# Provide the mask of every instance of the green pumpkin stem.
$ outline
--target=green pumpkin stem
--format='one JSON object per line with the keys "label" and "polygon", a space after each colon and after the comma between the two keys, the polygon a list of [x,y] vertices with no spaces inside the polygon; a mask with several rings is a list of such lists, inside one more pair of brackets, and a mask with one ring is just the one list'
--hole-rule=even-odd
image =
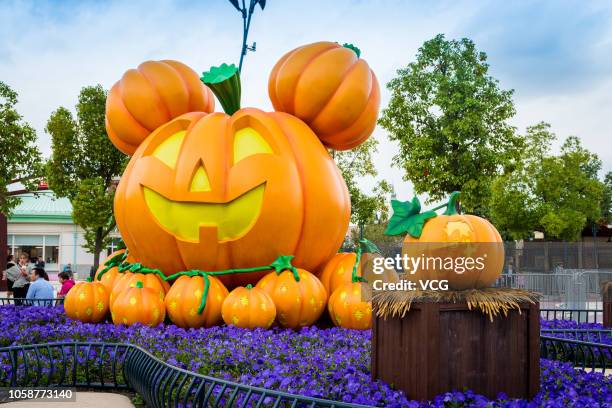
{"label": "green pumpkin stem", "polygon": [[225,113],[231,115],[240,109],[241,89],[240,76],[238,68],[234,64],[228,65],[224,63],[217,67],[211,67],[209,71],[203,73],[200,79],[204,84],[210,88],[220,102]]}
{"label": "green pumpkin stem", "polygon": [[350,43],[344,43],[343,46],[345,48],[352,49],[350,50],[354,51],[358,58],[360,58],[361,52],[359,48],[354,45]]}
{"label": "green pumpkin stem", "polygon": [[458,191],[454,191],[454,192],[450,194],[448,202],[446,206],[446,211],[442,214],[447,215],[453,215],[460,214],[459,208],[458,203],[459,205],[459,200],[460,192]]}
{"label": "green pumpkin stem", "polygon": [[92,282],[92,278],[90,277],[89,276],[86,280],[86,282],[89,282],[87,283]]}
{"label": "green pumpkin stem", "polygon": [[137,281],[135,287],[141,289],[143,288],[143,283],[141,281]]}
{"label": "green pumpkin stem", "polygon": [[252,284],[248,284],[246,287],[246,289],[250,289],[249,290],[253,288]]}

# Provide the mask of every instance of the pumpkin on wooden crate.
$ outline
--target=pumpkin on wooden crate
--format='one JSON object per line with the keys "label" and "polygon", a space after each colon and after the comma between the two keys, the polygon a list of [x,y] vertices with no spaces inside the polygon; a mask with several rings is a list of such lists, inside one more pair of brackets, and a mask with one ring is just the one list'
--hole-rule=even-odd
{"label": "pumpkin on wooden crate", "polygon": [[[428,280],[447,280],[449,288],[453,290],[478,289],[489,287],[493,285],[502,272],[504,261],[504,248],[502,238],[494,226],[487,220],[478,216],[461,213],[458,202],[460,192],[455,192],[450,195],[448,202],[431,210],[421,213],[420,201],[415,196],[412,201],[403,202],[392,199],[393,214],[389,222],[386,234],[391,235],[406,234],[402,250],[402,256],[410,258],[422,258],[431,262],[432,267],[420,267],[406,271],[406,279],[416,282]],[[438,215],[435,210],[446,207],[445,213]],[[468,265],[464,263],[468,258],[472,260]],[[444,260],[437,263],[437,259]]]}
{"label": "pumpkin on wooden crate", "polygon": [[372,133],[376,125],[380,101],[380,93],[378,81],[365,60],[360,57],[361,53],[359,49],[351,44],[340,45],[334,42],[317,42],[296,48],[283,56],[276,64],[271,72],[268,84],[269,95],[275,110],[292,114],[307,123],[327,147],[338,150],[345,150],[353,148],[364,142]]}
{"label": "pumpkin on wooden crate", "polygon": [[[188,276],[184,275],[177,278],[170,288],[165,298],[165,302],[169,318],[176,325],[183,328],[189,328],[210,327],[221,323],[222,319],[222,306],[224,301],[228,295],[228,291],[221,281],[217,278],[213,276],[208,276],[209,283],[208,294],[205,293],[205,278],[202,276]],[[203,309],[200,309],[203,303],[203,296],[206,296]]]}
{"label": "pumpkin on wooden crate", "polygon": [[238,287],[232,290],[224,301],[222,308],[222,315],[223,319],[226,324],[231,324],[237,327],[253,329],[258,327],[266,329],[272,325],[276,317],[276,307],[271,297],[263,290],[249,284],[245,287]]}
{"label": "pumpkin on wooden crate", "polygon": [[158,325],[164,320],[166,312],[164,302],[160,297],[158,292],[150,288],[145,287],[141,281],[136,281],[134,286],[130,286],[125,290],[121,292],[111,306],[111,314],[113,322],[117,324],[131,325],[137,323],[153,327]]}
{"label": "pumpkin on wooden crate", "polygon": [[101,282],[89,281],[87,282],[79,282],[68,292],[64,300],[64,309],[68,317],[86,323],[96,323],[102,321],[106,316],[109,309],[109,292]]}
{"label": "pumpkin on wooden crate", "polygon": [[272,299],[276,307],[277,317],[277,322],[283,327],[296,329],[302,327],[311,325],[318,320],[325,308],[327,300],[327,290],[316,276],[306,270],[297,268],[294,272],[290,270],[285,270],[281,272],[270,272],[257,283],[256,287],[266,292]]}

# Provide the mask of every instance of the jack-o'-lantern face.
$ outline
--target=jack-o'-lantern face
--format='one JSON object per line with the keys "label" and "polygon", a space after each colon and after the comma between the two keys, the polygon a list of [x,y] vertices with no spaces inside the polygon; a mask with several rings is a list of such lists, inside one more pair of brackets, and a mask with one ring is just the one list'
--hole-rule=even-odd
{"label": "jack-o'-lantern face", "polygon": [[[145,265],[158,268],[167,274],[188,269],[215,270],[267,265],[280,254],[293,254],[297,265],[314,271],[337,250],[344,236],[350,213],[350,204],[346,187],[334,163],[314,133],[299,119],[285,113],[265,113],[256,109],[241,109],[233,115],[195,113],[184,115],[159,128],[146,139],[134,154],[118,187],[115,202],[117,224],[132,255]],[[260,275],[243,274],[224,279],[230,285],[254,282]]]}

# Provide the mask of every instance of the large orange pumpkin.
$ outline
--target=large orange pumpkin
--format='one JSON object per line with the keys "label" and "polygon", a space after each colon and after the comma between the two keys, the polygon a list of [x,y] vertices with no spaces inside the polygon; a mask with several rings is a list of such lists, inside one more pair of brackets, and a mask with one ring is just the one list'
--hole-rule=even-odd
{"label": "large orange pumpkin", "polygon": [[121,249],[112,253],[106,258],[102,261],[97,270],[95,275],[98,280],[103,284],[110,293],[115,282],[118,277],[120,277],[120,273],[117,266],[113,266],[104,273],[100,279],[98,279],[100,272],[106,268],[106,262],[115,257],[121,254],[125,253],[125,249]]}
{"label": "large orange pumpkin", "polygon": [[331,295],[328,302],[328,310],[333,322],[336,326],[351,329],[357,329],[361,330],[370,329],[372,324],[372,311],[371,302],[365,301],[362,292],[362,286],[364,283],[358,282],[353,283],[345,283],[339,286]]}
{"label": "large orange pumpkin", "polygon": [[68,293],[64,301],[64,308],[68,317],[87,323],[96,323],[102,321],[105,317],[109,309],[109,293],[105,286],[99,282],[80,282],[73,287]]}
{"label": "large orange pumpkin", "polygon": [[325,307],[327,299],[327,292],[324,286],[316,276],[305,270],[301,269],[297,269],[299,281],[295,279],[293,272],[286,270],[280,273],[275,272],[271,272],[260,280],[256,286],[266,292],[272,299],[276,307],[277,315],[277,321],[281,326],[295,329],[313,324],[319,319]]}
{"label": "large orange pumpkin", "polygon": [[225,323],[234,325],[241,328],[249,328],[251,329],[259,327],[267,329],[271,326],[276,317],[276,308],[272,299],[264,290],[248,285],[245,287],[237,287],[229,293],[228,297],[224,300],[222,308],[222,316]]}
{"label": "large orange pumpkin", "polygon": [[112,305],[120,295],[123,292],[136,285],[137,282],[141,282],[145,288],[151,288],[163,302],[165,295],[170,290],[170,285],[164,280],[155,274],[132,273],[134,272],[129,272],[120,273],[120,275],[116,280],[110,293],[110,304]]}
{"label": "large orange pumpkin", "polygon": [[205,306],[201,313],[198,313],[205,287],[205,282],[203,276],[180,276],[172,285],[165,298],[165,302],[169,318],[175,325],[185,328],[189,328],[210,327],[219,324],[222,320],[221,312],[223,303],[228,295],[228,291],[225,287],[215,276],[208,276],[210,283]]}
{"label": "large orange pumpkin", "polygon": [[270,75],[268,87],[269,95],[275,110],[292,114],[306,122],[314,131],[326,146],[338,150],[350,149],[364,142],[375,128],[380,104],[380,93],[378,81],[365,60],[359,57],[360,51],[352,45],[342,46],[333,42],[318,42],[297,48],[284,55],[275,65]]}
{"label": "large orange pumpkin", "polygon": [[[407,272],[406,279],[416,282],[432,279],[437,280],[447,280],[450,289],[459,290],[490,287],[501,274],[504,262],[504,249],[502,240],[500,235],[493,225],[485,219],[472,215],[460,214],[456,209],[457,192],[452,194],[445,213],[441,215],[435,215],[425,221],[420,234],[406,235],[403,246],[402,255],[409,258],[421,258],[428,262],[424,267],[410,268]],[[395,205],[407,204],[396,201]],[[471,259],[467,265],[467,259]]]}
{"label": "large orange pumpkin", "polygon": [[114,324],[120,324],[131,325],[138,322],[139,323],[153,327],[159,325],[164,319],[166,314],[164,303],[155,290],[145,287],[141,281],[137,281],[135,285],[120,293],[111,306],[111,313]]}
{"label": "large orange pumpkin", "polygon": [[[159,128],[143,142],[133,156],[122,177],[115,195],[114,209],[118,227],[130,253],[143,264],[160,270],[169,275],[178,271],[195,269],[211,271],[268,265],[280,255],[295,254],[294,265],[316,271],[334,255],[344,238],[350,217],[350,200],[345,183],[333,160],[310,128],[293,116],[280,112],[266,113],[254,108],[244,108],[229,116],[222,113],[193,113],[182,116]],[[221,280],[230,287],[256,282],[265,272],[221,276]]]}
{"label": "large orange pumpkin", "polygon": [[123,76],[111,89],[106,102],[106,129],[111,140],[118,149],[127,154],[133,154],[139,145],[151,132],[172,119],[189,112],[212,112],[214,108],[214,99],[210,90],[201,83],[197,75],[192,69],[180,62],[171,60],[148,61],[141,64],[135,69],[128,70]]}

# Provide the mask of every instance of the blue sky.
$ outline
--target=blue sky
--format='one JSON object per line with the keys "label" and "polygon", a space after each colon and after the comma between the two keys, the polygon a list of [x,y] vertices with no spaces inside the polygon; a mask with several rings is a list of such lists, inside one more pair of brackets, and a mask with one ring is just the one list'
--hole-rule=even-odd
{"label": "blue sky", "polygon": [[[570,134],[579,136],[588,148],[599,153],[606,172],[612,168],[612,3],[603,1],[377,1],[269,0],[264,13],[257,9],[249,39],[257,42],[257,52],[248,54],[243,72],[243,105],[271,109],[266,90],[267,77],[276,60],[290,49],[309,42],[327,40],[356,43],[383,85],[393,77],[396,70],[412,61],[419,46],[439,32],[450,38],[470,37],[488,55],[492,75],[499,79],[501,87],[515,89],[516,116],[511,122],[521,130],[541,120],[548,121],[561,140]],[[50,142],[43,129],[51,112],[60,106],[74,107],[81,86],[99,83],[108,88],[127,70],[145,60],[170,58],[183,61],[199,72],[222,62],[237,62],[241,39],[241,18],[227,0],[170,1],[137,0],[133,1],[4,1],[0,3],[0,78],[20,93],[20,111],[37,130],[42,151],[48,155]],[[377,129],[375,135],[381,142],[377,159],[379,174],[394,184],[400,198],[406,199],[413,193],[410,184],[402,181],[402,171],[388,166],[398,146],[386,140],[383,129]],[[372,180],[362,180],[365,189],[372,187]],[[383,92],[383,106],[389,98],[386,88]]]}

